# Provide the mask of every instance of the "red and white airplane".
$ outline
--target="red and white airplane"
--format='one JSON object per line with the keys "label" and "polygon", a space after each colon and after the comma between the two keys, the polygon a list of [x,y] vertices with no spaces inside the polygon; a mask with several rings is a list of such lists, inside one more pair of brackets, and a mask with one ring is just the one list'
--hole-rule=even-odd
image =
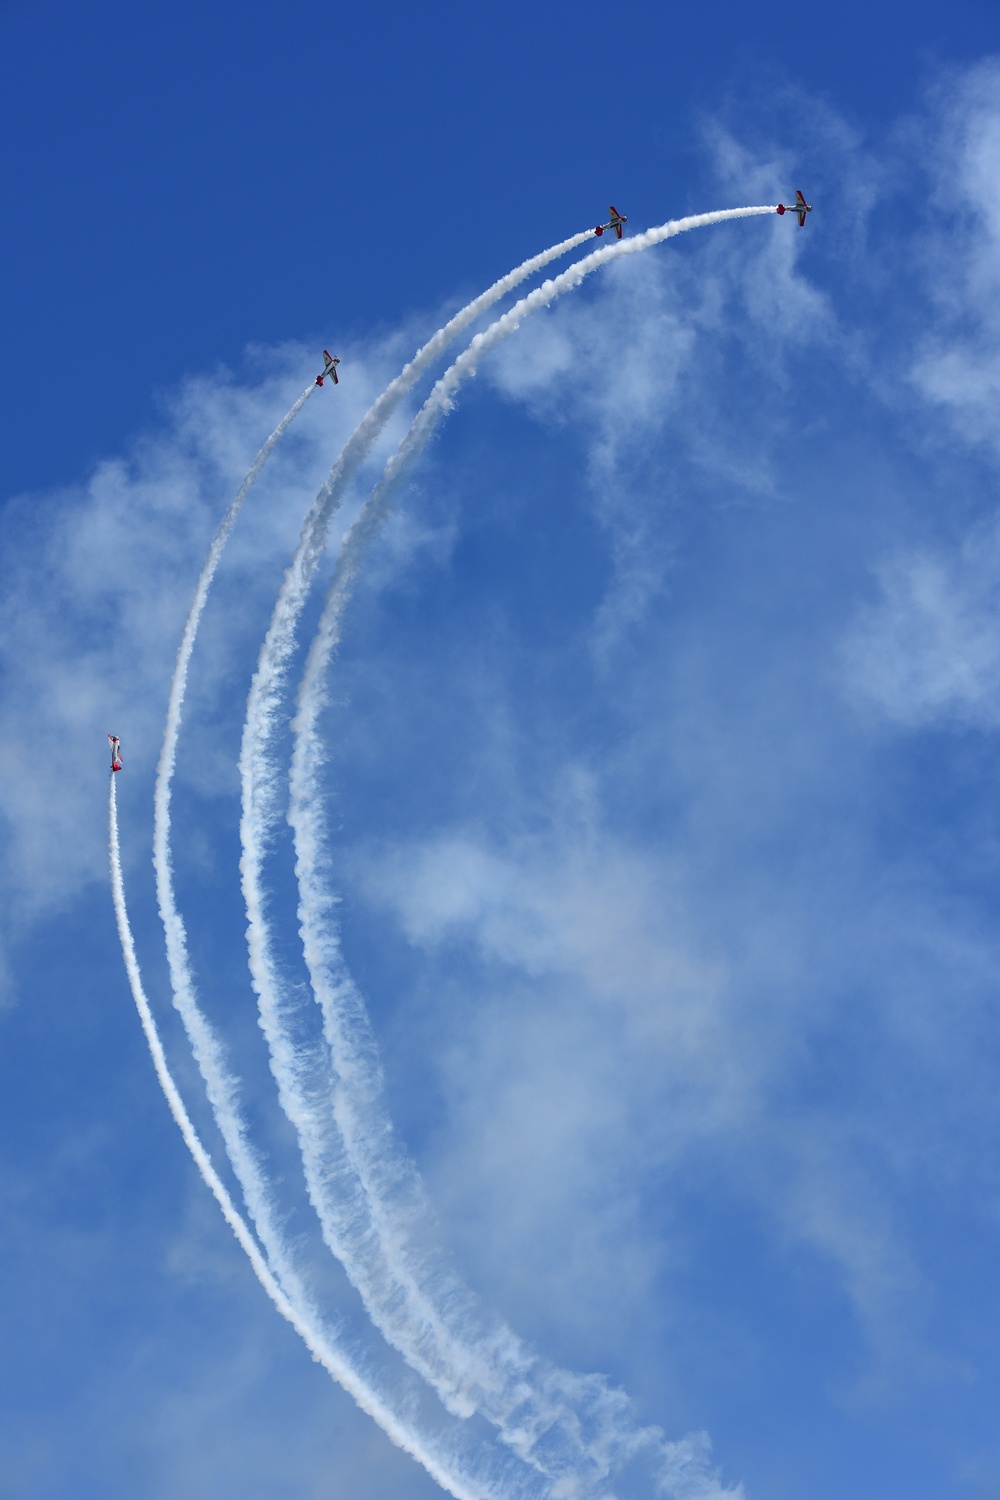
{"label": "red and white airplane", "polygon": [[597,237],[601,237],[606,230],[614,229],[618,239],[622,239],[622,226],[627,220],[627,216],[619,213],[615,207],[610,205],[610,222],[596,227],[594,232]]}
{"label": "red and white airplane", "polygon": [[779,215],[783,215],[787,211],[797,213],[800,227],[804,227],[807,213],[812,211],[812,205],[807,204],[801,191],[796,189],[796,199],[795,203],[787,206],[779,203],[776,210]]}
{"label": "red and white airplane", "polygon": [[340,363],[340,359],[331,355],[328,350],[323,349],[325,362],[322,374],[316,377],[316,385],[322,387],[325,379],[328,376],[332,377],[333,383],[338,385],[339,381],[336,369],[336,366]]}
{"label": "red and white airplane", "polygon": [[122,769],[122,763],[119,737],[113,736],[109,732],[108,737],[111,749],[111,771],[116,772]]}

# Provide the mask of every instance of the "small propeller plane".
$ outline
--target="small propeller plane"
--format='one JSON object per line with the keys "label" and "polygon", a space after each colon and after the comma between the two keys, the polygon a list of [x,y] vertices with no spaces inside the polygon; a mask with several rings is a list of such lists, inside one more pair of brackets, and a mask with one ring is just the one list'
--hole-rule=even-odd
{"label": "small propeller plane", "polygon": [[331,355],[328,350],[323,349],[325,362],[322,374],[316,377],[316,385],[322,387],[326,377],[331,376],[334,384],[339,383],[336,367],[340,362],[339,358]]}
{"label": "small propeller plane", "polygon": [[783,215],[787,211],[798,214],[799,227],[804,227],[806,222],[806,214],[812,211],[812,205],[807,204],[801,191],[796,189],[796,199],[795,203],[787,206],[779,203],[776,210],[779,215]]}
{"label": "small propeller plane", "polygon": [[108,737],[111,749],[111,771],[116,772],[122,769],[122,764],[119,737],[113,736],[109,732]]}
{"label": "small propeller plane", "polygon": [[618,239],[622,239],[622,226],[627,220],[627,216],[619,213],[615,207],[610,205],[610,222],[596,227],[594,232],[597,237],[601,237],[606,230],[614,230]]}

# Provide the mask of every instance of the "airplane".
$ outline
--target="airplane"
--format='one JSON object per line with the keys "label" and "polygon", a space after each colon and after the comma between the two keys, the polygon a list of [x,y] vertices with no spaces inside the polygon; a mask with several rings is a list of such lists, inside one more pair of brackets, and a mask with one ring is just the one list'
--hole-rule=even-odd
{"label": "airplane", "polygon": [[116,772],[122,769],[122,764],[120,748],[120,738],[109,733],[108,736],[111,748],[111,771]]}
{"label": "airplane", "polygon": [[596,227],[594,232],[597,237],[601,237],[606,230],[610,229],[614,230],[619,240],[622,238],[622,226],[627,220],[627,216],[619,213],[615,207],[611,204],[610,211],[611,218],[608,224],[600,225]]}
{"label": "airplane", "polygon": [[807,204],[801,191],[796,189],[796,202],[791,205],[778,204],[776,212],[781,215],[788,211],[798,214],[799,227],[805,227],[806,214],[812,210],[812,205]]}
{"label": "airplane", "polygon": [[340,359],[331,355],[328,350],[323,349],[325,362],[323,373],[316,378],[316,385],[322,387],[324,382],[324,378],[328,376],[332,377],[334,384],[338,384],[339,380],[336,369],[336,366],[340,363]]}

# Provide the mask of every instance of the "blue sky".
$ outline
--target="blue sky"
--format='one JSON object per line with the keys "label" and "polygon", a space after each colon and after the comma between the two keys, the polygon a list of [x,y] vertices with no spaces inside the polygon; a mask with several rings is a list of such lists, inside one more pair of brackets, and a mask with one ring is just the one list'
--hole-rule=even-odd
{"label": "blue sky", "polygon": [[[105,732],[123,737],[118,791],[127,895],[146,984],[180,1087],[217,1163],[224,1153],[172,1001],[151,869],[152,790],[176,645],[208,541],[255,453],[332,348],[342,356],[340,387],[315,392],[266,467],[228,546],[194,657],[175,795],[176,882],[204,1006],[224,1038],[291,1247],[347,1354],[405,1409],[434,1451],[449,1450],[503,1495],[555,1493],[475,1417],[454,1418],[380,1334],[316,1231],[293,1133],[279,1108],[247,970],[236,765],[250,675],[302,518],[344,441],[386,383],[448,314],[524,258],[621,207],[633,232],[685,213],[806,194],[816,206],[805,232],[776,216],[704,229],[605,269],[490,353],[406,481],[356,583],[322,721],[329,866],[345,960],[369,1010],[398,1150],[423,1182],[417,1244],[438,1285],[470,1287],[482,1326],[510,1329],[534,1355],[531,1399],[590,1414],[614,1408],[616,1443],[642,1423],[712,1442],[684,1497],[985,1500],[998,1493],[997,919],[1000,538],[995,407],[1000,378],[1000,44],[993,7],[702,8],[688,15],[625,7],[297,9],[30,5],[0,2],[5,157],[3,575],[3,892],[0,1284],[5,1347],[0,1490],[18,1497],[407,1497],[442,1493],[327,1376],[269,1304],[191,1163],[157,1086],[126,983],[107,884]],[[265,865],[279,972],[309,1025],[291,832],[282,824]],[[346,502],[352,517],[430,386],[429,377],[388,428]],[[655,1493],[649,1462],[615,1463],[605,1491],[628,1499]],[[276,742],[283,767],[293,751],[286,699]]]}

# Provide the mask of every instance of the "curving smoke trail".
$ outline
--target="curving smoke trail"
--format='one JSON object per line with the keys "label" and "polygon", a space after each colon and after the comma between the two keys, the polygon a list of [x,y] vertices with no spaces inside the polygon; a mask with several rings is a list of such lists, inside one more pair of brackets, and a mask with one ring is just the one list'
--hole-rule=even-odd
{"label": "curving smoke trail", "polygon": [[259,451],[219,525],[204,562],[184,626],[170,688],[164,736],[155,782],[153,859],[158,903],[163,928],[174,1004],[181,1017],[248,1210],[271,1259],[280,1258],[280,1240],[260,1160],[249,1142],[246,1124],[237,1103],[238,1085],[228,1066],[220,1040],[200,1007],[189,959],[186,926],[176,903],[171,848],[171,798],[179,734],[190,664],[203,612],[225,547],[248,495],[275,447],[317,386],[312,381],[290,408]]}
{"label": "curving smoke trail", "polygon": [[[483,355],[538,308],[545,307],[609,261],[644,250],[689,229],[775,212],[771,205],[707,213],[667,223],[630,240],[603,247],[529,294],[475,338],[434,387],[345,541],[306,665],[295,718],[289,818],[295,837],[302,941],[313,990],[320,1005],[335,1078],[332,1112],[324,1100],[328,1063],[323,1047],[294,1042],[285,1031],[272,1051],[272,1065],[299,1136],[310,1189],[328,1244],[344,1265],[377,1326],[454,1411],[481,1411],[515,1452],[550,1476],[598,1481],[639,1447],[656,1447],[665,1484],[684,1494],[720,1494],[719,1485],[687,1445],[668,1444],[658,1430],[637,1431],[625,1397],[596,1377],[575,1377],[540,1362],[501,1322],[486,1318],[470,1292],[420,1246],[426,1208],[415,1169],[393,1140],[376,1048],[364,1004],[343,961],[335,916],[337,899],[330,882],[319,783],[323,752],[317,721],[326,701],[325,678],[354,581],[389,508],[392,492]],[[274,965],[254,974],[258,992],[271,1009],[266,1032],[290,1013]],[[258,962],[270,952],[265,940],[258,948]]]}
{"label": "curving smoke trail", "polygon": [[129,983],[157,1076],[172,1115],[202,1178],[216,1200],[228,1225],[248,1258],[258,1280],[280,1314],[293,1326],[315,1359],[381,1427],[393,1443],[418,1461],[442,1488],[459,1500],[481,1500],[484,1485],[472,1486],[426,1443],[331,1341],[282,1245],[265,1258],[248,1226],[229,1195],[195,1129],[172,1076],[144,988],[127,911],[120,855],[115,775],[110,776],[108,812],[110,879],[118,932]]}

